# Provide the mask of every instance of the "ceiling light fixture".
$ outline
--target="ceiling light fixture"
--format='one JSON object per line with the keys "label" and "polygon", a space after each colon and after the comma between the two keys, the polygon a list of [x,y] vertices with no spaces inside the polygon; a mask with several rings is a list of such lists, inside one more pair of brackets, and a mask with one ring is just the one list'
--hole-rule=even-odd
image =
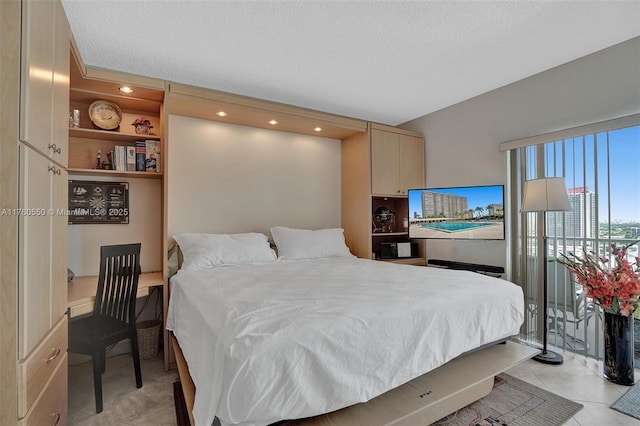
{"label": "ceiling light fixture", "polygon": [[278,124],[278,121],[274,120],[270,120],[269,123],[269,124],[274,125]]}
{"label": "ceiling light fixture", "polygon": [[221,117],[224,117],[228,115],[227,113],[223,111],[220,111],[215,114]]}
{"label": "ceiling light fixture", "polygon": [[133,93],[134,90],[131,87],[127,86],[123,86],[118,89],[121,91],[121,92],[129,94],[129,93]]}
{"label": "ceiling light fixture", "polygon": [[313,129],[315,130],[314,131],[318,132],[322,131],[322,128],[318,127],[317,127]]}

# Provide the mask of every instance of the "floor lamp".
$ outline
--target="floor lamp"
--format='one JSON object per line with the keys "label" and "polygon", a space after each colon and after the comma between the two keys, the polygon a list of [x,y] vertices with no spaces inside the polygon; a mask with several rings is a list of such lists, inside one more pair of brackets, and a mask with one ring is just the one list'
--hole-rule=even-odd
{"label": "floor lamp", "polygon": [[543,225],[543,312],[543,348],[542,353],[532,358],[537,361],[548,364],[563,364],[563,359],[562,355],[547,350],[548,314],[547,257],[548,246],[547,248],[546,212],[555,211],[567,211],[571,210],[567,194],[564,177],[553,177],[540,179],[525,181],[523,199],[521,209],[522,212],[544,212]]}

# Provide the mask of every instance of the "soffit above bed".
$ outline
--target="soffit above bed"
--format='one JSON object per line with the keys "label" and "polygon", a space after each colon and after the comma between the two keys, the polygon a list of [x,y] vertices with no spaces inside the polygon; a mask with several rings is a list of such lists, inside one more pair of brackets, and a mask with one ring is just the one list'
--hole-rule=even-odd
{"label": "soffit above bed", "polygon": [[[357,133],[367,131],[367,122],[355,119],[311,110],[259,99],[230,94],[218,91],[170,83],[168,97],[168,113],[172,114],[261,128],[335,139],[342,139]],[[216,114],[222,110],[227,115],[221,116]],[[269,124],[273,120],[278,124]]]}
{"label": "soffit above bed", "polygon": [[[85,66],[72,38],[70,77],[72,87],[76,93],[74,99],[82,99],[82,93],[86,92],[86,102],[94,102],[97,92],[105,94],[120,106],[143,112],[150,110],[155,111],[160,110],[160,104],[165,103],[166,111],[171,114],[260,128],[334,139],[342,139],[357,133],[366,131],[368,126],[365,121],[274,102],[207,89],[167,82],[158,79]],[[132,89],[132,94],[123,94],[121,87],[126,85]],[[227,114],[223,117],[216,114],[222,110]],[[274,119],[278,124],[271,124]]]}

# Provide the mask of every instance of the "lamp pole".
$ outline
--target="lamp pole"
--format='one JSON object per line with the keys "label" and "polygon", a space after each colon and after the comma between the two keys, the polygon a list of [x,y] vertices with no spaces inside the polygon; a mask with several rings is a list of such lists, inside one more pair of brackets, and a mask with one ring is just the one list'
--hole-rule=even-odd
{"label": "lamp pole", "polygon": [[548,260],[547,227],[547,212],[552,211],[566,211],[571,210],[563,177],[553,177],[527,181],[525,182],[523,199],[521,209],[522,212],[543,212],[542,238],[543,262],[543,344],[542,353],[532,358],[537,361],[548,364],[563,364],[563,357],[559,354],[547,350],[548,318],[547,319],[548,309],[548,284],[547,279],[548,269],[547,264]]}

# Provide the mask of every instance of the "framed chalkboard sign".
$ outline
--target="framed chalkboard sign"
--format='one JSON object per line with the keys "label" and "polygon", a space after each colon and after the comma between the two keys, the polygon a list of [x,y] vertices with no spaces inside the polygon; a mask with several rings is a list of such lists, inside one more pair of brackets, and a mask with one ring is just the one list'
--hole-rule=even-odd
{"label": "framed chalkboard sign", "polygon": [[113,182],[69,180],[68,197],[68,210],[69,224],[129,224],[129,205],[128,182]]}

